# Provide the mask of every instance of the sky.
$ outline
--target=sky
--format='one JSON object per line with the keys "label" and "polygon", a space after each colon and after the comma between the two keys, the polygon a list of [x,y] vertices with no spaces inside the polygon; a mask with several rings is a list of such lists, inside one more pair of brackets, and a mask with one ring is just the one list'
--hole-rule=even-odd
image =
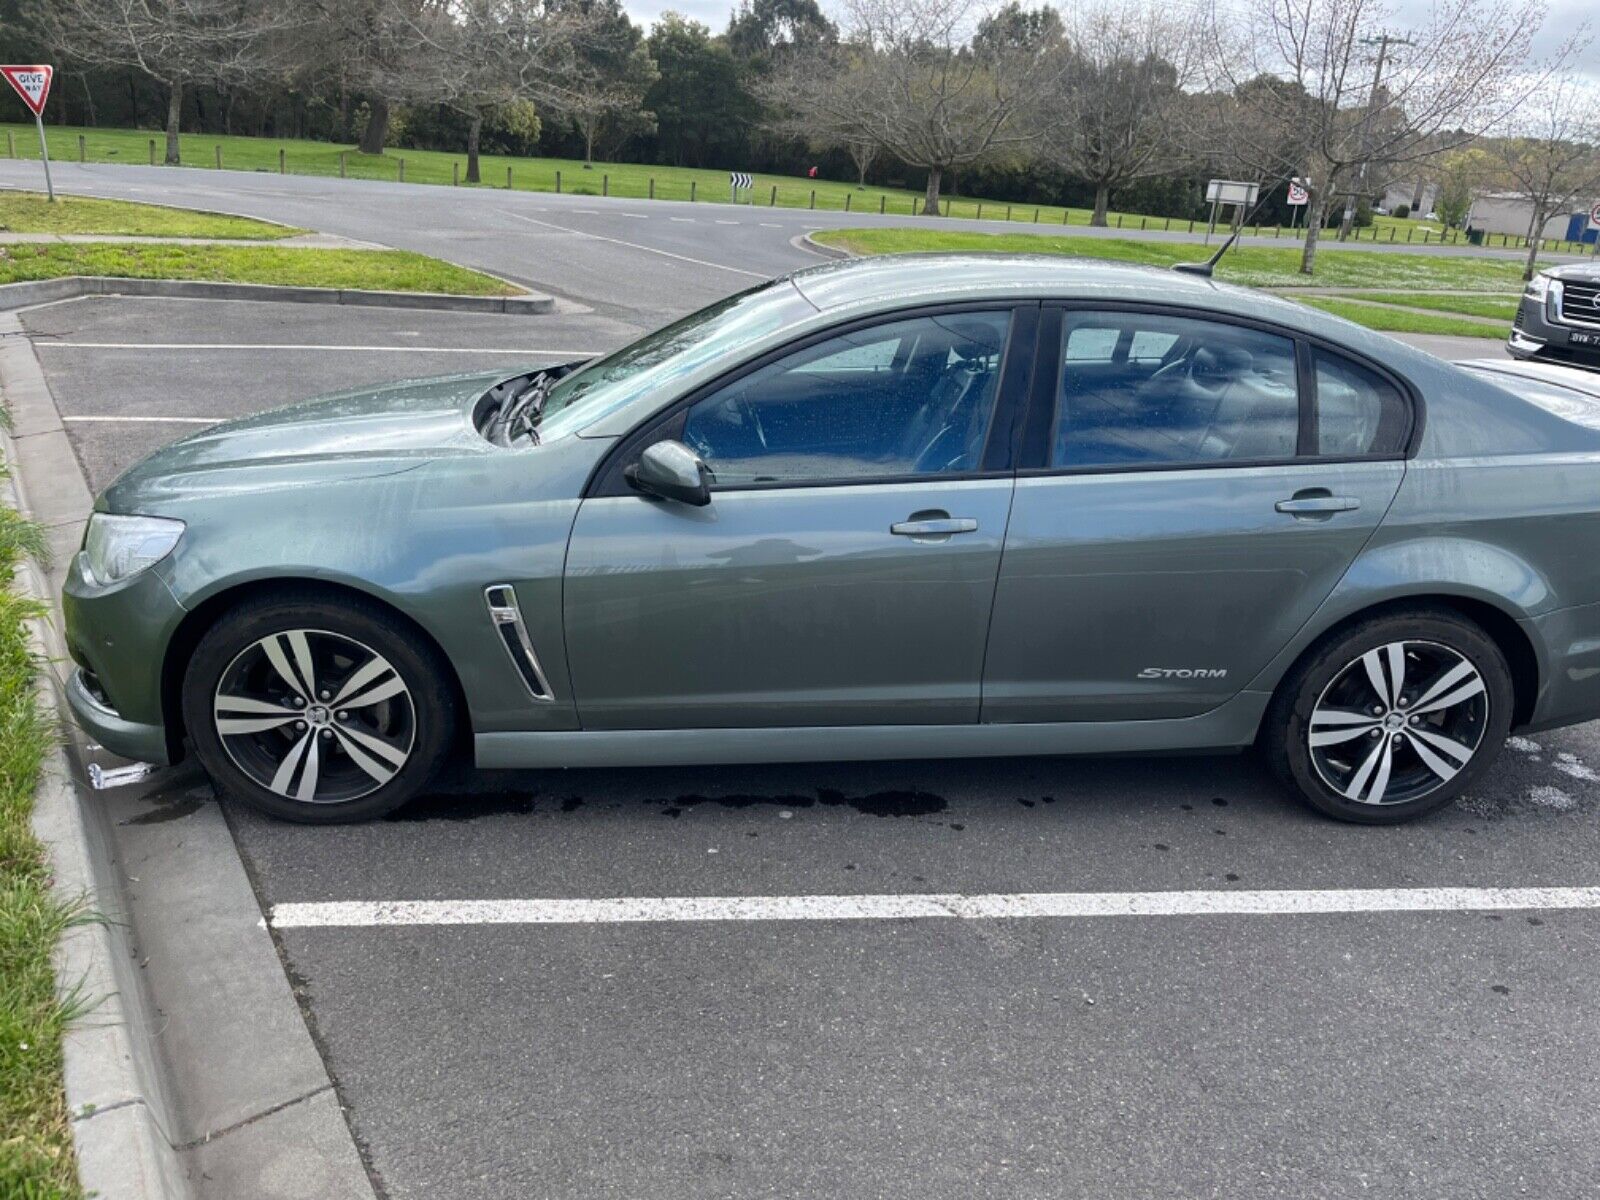
{"label": "sky", "polygon": [[[724,31],[738,0],[624,0],[624,5],[636,22],[648,27],[662,11],[673,10],[706,24],[715,32]],[[1587,17],[1591,25],[1600,26],[1600,9],[1594,0],[1547,0],[1549,11],[1535,46],[1536,56],[1547,56],[1554,53]],[[1434,0],[1392,0],[1393,26],[1398,30],[1403,29],[1408,19],[1419,24],[1426,21]],[[1600,28],[1596,28],[1596,38],[1573,66],[1574,71],[1591,83],[1600,85]],[[835,7],[827,0],[821,0],[824,11],[831,11]]]}

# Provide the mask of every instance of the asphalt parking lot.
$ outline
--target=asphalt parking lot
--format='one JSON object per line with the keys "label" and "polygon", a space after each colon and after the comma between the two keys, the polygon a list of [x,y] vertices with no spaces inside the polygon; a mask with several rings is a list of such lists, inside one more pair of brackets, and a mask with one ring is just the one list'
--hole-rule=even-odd
{"label": "asphalt parking lot", "polygon": [[[389,1197],[1311,1197],[1591,1196],[1600,1176],[1598,926],[1594,912],[1479,911],[1324,915],[667,921],[309,927],[281,921],[274,933],[373,1179]],[[463,774],[386,822],[313,830],[227,813],[262,908],[332,901],[979,895],[1023,893],[1572,886],[1600,883],[1600,726],[1518,739],[1470,797],[1424,823],[1396,830],[1336,826],[1285,798],[1251,757],[918,762],[790,767]],[[198,424],[361,383],[607,349],[635,331],[613,315],[570,312],[532,319],[270,305],[103,299],[50,306],[23,316],[91,486]],[[177,832],[211,797],[193,770],[179,770],[133,804],[123,836]]]}

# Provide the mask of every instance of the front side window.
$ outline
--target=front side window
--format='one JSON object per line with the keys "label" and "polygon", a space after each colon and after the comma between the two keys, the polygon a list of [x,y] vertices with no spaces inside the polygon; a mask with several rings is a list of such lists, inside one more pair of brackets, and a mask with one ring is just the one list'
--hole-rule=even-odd
{"label": "front side window", "polygon": [[1294,343],[1291,339],[1214,321],[1154,314],[1069,312],[1063,322],[1061,369],[1050,465],[1059,468],[1130,468],[1293,458],[1298,447],[1299,403]]}
{"label": "front side window", "polygon": [[1010,315],[1008,311],[947,313],[897,320],[833,336],[750,373],[695,403],[687,413],[682,438],[706,463],[720,486],[760,483],[797,483],[961,473],[978,470],[996,400]]}

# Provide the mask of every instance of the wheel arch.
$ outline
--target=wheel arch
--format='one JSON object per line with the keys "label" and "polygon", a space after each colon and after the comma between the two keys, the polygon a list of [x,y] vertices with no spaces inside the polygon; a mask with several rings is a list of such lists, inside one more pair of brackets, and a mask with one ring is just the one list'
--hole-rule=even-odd
{"label": "wheel arch", "polygon": [[1317,634],[1286,662],[1273,681],[1271,690],[1276,694],[1294,674],[1295,668],[1356,624],[1376,618],[1423,610],[1444,610],[1464,618],[1479,626],[1501,651],[1511,676],[1513,691],[1512,730],[1530,723],[1542,684],[1540,656],[1531,637],[1509,610],[1479,596],[1446,592],[1421,592],[1373,602],[1344,614]]}
{"label": "wheel arch", "polygon": [[174,764],[183,758],[186,732],[181,694],[184,672],[200,641],[224,614],[243,602],[277,597],[302,599],[309,596],[336,602],[355,601],[382,609],[396,624],[411,631],[425,643],[442,663],[457,713],[456,728],[462,745],[471,746],[472,716],[457,669],[438,640],[428,629],[385,597],[346,583],[304,578],[274,577],[236,582],[212,593],[185,614],[169,639],[162,662],[160,682],[161,711],[171,760]]}

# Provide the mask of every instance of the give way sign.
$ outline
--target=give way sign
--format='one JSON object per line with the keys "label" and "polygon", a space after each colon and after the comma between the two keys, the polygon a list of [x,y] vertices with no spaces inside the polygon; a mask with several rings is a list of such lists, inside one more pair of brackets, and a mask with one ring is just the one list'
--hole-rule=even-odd
{"label": "give way sign", "polygon": [[41,116],[49,91],[53,76],[53,67],[49,65],[2,65],[0,72],[22,98],[24,102],[36,117]]}

